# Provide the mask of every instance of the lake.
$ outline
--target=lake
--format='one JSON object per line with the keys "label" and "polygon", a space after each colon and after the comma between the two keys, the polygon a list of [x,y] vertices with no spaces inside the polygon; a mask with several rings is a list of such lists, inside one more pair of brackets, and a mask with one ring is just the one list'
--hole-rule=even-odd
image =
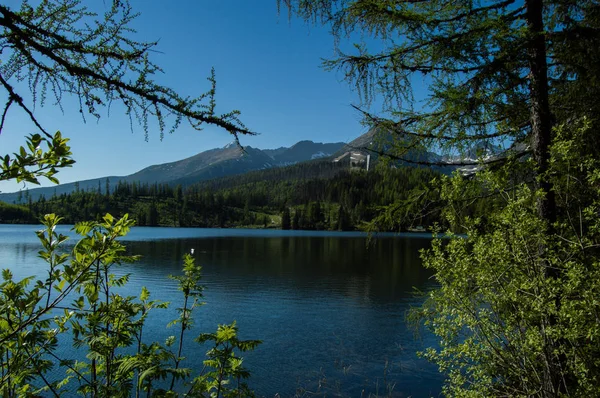
{"label": "lake", "polygon": [[[413,294],[413,287],[423,290],[434,288],[429,272],[421,267],[418,250],[429,246],[430,234],[384,234],[371,239],[361,233],[226,229],[136,228],[125,239],[129,252],[142,255],[140,262],[122,266],[117,272],[131,275],[125,294],[138,295],[142,286],[147,286],[153,298],[172,302],[172,309],[181,301],[176,285],[167,275],[181,273],[182,256],[193,248],[196,262],[203,266],[206,304],[195,312],[196,327],[187,337],[188,344],[198,333],[215,331],[217,324],[237,321],[242,339],[259,339],[264,342],[254,351],[245,355],[245,365],[253,373],[249,383],[258,396],[272,397],[278,394],[282,397],[324,395],[357,397],[372,394],[386,395],[386,388],[394,387],[392,396],[405,397],[438,396],[442,380],[435,366],[417,357],[416,352],[435,343],[426,332],[418,335],[405,324],[406,310],[422,301]],[[36,256],[40,248],[35,233],[36,226],[0,225],[0,268],[11,268],[17,278],[45,273],[44,263]],[[147,336],[161,341],[175,331],[164,326],[176,316],[173,309],[159,311],[151,318]],[[191,343],[186,345],[187,367],[200,368],[206,348]],[[69,227],[63,226],[59,232],[70,235]]]}

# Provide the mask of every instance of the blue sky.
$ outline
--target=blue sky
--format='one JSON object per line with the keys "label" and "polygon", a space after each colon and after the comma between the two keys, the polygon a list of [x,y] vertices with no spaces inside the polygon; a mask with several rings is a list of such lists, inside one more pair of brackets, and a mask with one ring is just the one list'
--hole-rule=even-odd
{"label": "blue sky", "polygon": [[[273,148],[292,145],[299,140],[322,142],[350,141],[367,130],[360,123],[361,117],[350,105],[360,103],[358,96],[335,72],[327,72],[320,67],[321,59],[333,56],[333,40],[326,28],[311,26],[297,19],[288,20],[287,11],[278,16],[276,0],[249,1],[245,0],[183,0],[173,1],[151,0],[132,0],[132,6],[141,14],[135,22],[136,33],[134,37],[141,40],[160,40],[153,60],[164,69],[164,74],[157,77],[157,81],[186,95],[193,95],[206,91],[208,74],[214,65],[217,76],[217,111],[241,110],[242,122],[261,135],[242,137],[242,144],[260,148]],[[152,126],[149,141],[145,142],[142,128],[136,125],[133,135],[122,109],[112,108],[110,115],[104,112],[99,122],[90,118],[84,124],[73,99],[64,100],[64,112],[50,104],[36,109],[36,114],[49,131],[59,130],[70,139],[76,163],[72,168],[63,170],[57,175],[62,183],[111,175],[128,175],[150,165],[182,159],[212,148],[224,146],[233,139],[224,131],[210,126],[199,132],[183,124],[176,132],[160,141],[157,125]],[[25,134],[35,131],[21,111],[12,110],[1,137],[2,153],[13,152],[21,145]],[[0,191],[9,192],[23,188],[22,184],[2,182]],[[20,0],[10,0],[7,5],[17,8]]]}

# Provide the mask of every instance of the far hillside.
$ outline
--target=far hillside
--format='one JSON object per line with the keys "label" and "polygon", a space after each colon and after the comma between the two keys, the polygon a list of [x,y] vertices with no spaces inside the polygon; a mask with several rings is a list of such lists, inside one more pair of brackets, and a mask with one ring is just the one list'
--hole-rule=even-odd
{"label": "far hillside", "polygon": [[[0,214],[1,222],[34,222],[43,214],[53,212],[61,215],[69,223],[97,218],[108,212],[114,215],[130,214],[141,225],[154,226],[209,227],[248,227],[325,230],[349,230],[362,229],[378,215],[380,207],[404,201],[418,192],[425,192],[431,180],[439,176],[438,172],[430,169],[409,167],[395,168],[381,165],[369,171],[326,160],[317,160],[289,166],[251,172],[243,175],[220,178],[187,186],[158,183],[153,184],[120,182],[108,194],[102,190],[81,190],[68,194],[41,196],[39,200],[29,200],[8,208]],[[404,230],[423,225],[428,226],[440,219],[436,212],[423,215],[416,211],[397,218],[404,221],[384,226],[386,230]]]}
{"label": "far hillside", "polygon": [[[121,176],[110,176],[62,184],[49,187],[34,188],[23,191],[7,193],[0,193],[0,201],[13,204],[29,200],[36,201],[42,196],[49,197],[56,195],[68,194],[80,190],[86,191],[93,190],[108,193],[119,183],[162,184],[189,186],[199,182],[218,179],[225,177],[242,175],[253,172],[279,168],[306,162],[322,161],[331,161],[335,159],[353,158],[352,153],[358,153],[363,157],[370,156],[372,166],[376,165],[379,152],[386,152],[393,143],[395,138],[393,133],[372,129],[346,144],[341,142],[333,143],[317,143],[305,140],[300,141],[288,148],[284,147],[273,149],[260,149],[249,146],[241,147],[235,143],[231,143],[221,148],[214,148],[177,161],[149,166],[132,174]],[[440,172],[449,173],[456,169],[452,164],[456,159],[442,157],[438,154],[421,149],[413,149],[403,157],[409,161],[398,161],[393,163],[393,167],[404,167],[420,163],[444,164],[432,168]]]}
{"label": "far hillside", "polygon": [[110,176],[45,187],[10,193],[0,193],[0,200],[9,203],[17,203],[22,201],[24,194],[36,202],[41,196],[49,197],[53,195],[67,194],[80,190],[100,190],[107,193],[120,182],[130,183],[151,184],[157,183],[175,186],[180,185],[187,186],[197,182],[229,176],[234,176],[257,170],[263,170],[291,165],[302,162],[329,157],[345,145],[341,142],[335,143],[317,143],[310,141],[301,141],[288,148],[268,149],[263,150],[247,146],[241,147],[235,143],[231,143],[221,148],[214,148],[177,161],[149,166],[132,174],[123,176]]}

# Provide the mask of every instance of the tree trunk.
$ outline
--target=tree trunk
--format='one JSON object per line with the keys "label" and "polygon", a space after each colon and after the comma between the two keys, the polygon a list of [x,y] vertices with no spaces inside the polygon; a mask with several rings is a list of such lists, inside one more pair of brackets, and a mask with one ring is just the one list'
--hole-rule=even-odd
{"label": "tree trunk", "polygon": [[530,83],[531,104],[530,115],[532,127],[531,143],[534,160],[537,166],[537,183],[536,187],[544,192],[545,196],[539,199],[537,204],[539,216],[550,224],[556,222],[556,207],[555,196],[552,185],[547,176],[550,155],[549,151],[552,135],[552,116],[549,105],[548,88],[546,41],[544,35],[543,12],[543,0],[526,0],[527,10],[526,17],[531,39],[529,49]]}
{"label": "tree trunk", "polygon": [[[552,139],[552,115],[550,110],[548,94],[548,69],[547,64],[546,41],[544,34],[543,9],[543,0],[526,0],[526,17],[530,38],[528,52],[529,56],[531,105],[530,114],[532,128],[531,137],[532,154],[537,167],[535,188],[543,192],[543,196],[537,199],[537,208],[539,217],[547,223],[546,233],[551,235],[554,231],[553,224],[557,219],[557,212],[555,194],[548,174],[550,154],[549,150]],[[565,371],[566,360],[565,356],[560,354],[556,355],[555,348],[561,345],[560,341],[545,337],[546,345],[540,355],[545,364],[543,374],[542,396],[557,397],[568,391],[565,379]],[[550,266],[546,259],[547,247],[543,246],[539,250],[541,265],[546,277],[555,278],[560,276],[560,271]],[[545,327],[554,325],[557,321],[556,316],[551,315],[547,320],[543,320],[539,331],[545,336]],[[557,297],[556,308],[560,308],[560,301]]]}

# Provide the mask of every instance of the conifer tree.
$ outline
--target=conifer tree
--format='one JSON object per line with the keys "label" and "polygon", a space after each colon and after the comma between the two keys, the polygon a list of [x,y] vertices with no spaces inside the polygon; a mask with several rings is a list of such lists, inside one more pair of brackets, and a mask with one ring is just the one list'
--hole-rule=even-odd
{"label": "conifer tree", "polygon": [[[337,57],[323,62],[326,69],[340,71],[347,81],[354,85],[367,104],[374,96],[381,96],[385,101],[383,117],[363,111],[366,121],[383,130],[395,133],[394,147],[386,147],[385,154],[410,163],[433,163],[411,160],[405,156],[409,150],[435,145],[452,153],[494,144],[515,144],[504,155],[524,156],[531,153],[536,164],[536,172],[543,177],[547,170],[553,126],[571,119],[596,114],[600,67],[589,60],[600,57],[598,46],[600,23],[597,2],[591,0],[578,2],[533,0],[475,1],[447,2],[438,0],[422,1],[352,0],[277,0],[291,11],[309,20],[328,24],[339,43],[356,31],[379,41],[374,51],[366,43],[357,43],[352,53],[345,52],[341,45],[336,48]],[[538,204],[540,215],[551,222],[556,218],[555,201],[547,178],[540,178],[537,183],[543,191]],[[424,98],[416,98],[414,83],[420,80],[429,87]],[[478,166],[481,160],[465,160],[455,163],[466,166]],[[496,157],[487,163],[500,163]]]}
{"label": "conifer tree", "polygon": [[[326,69],[339,71],[358,90],[365,104],[378,95],[385,101],[380,115],[356,107],[381,134],[393,133],[394,141],[375,151],[409,163],[448,165],[447,161],[432,162],[410,159],[409,151],[437,148],[458,158],[454,165],[476,167],[469,180],[459,175],[436,184],[447,204],[444,211],[450,223],[461,223],[468,237],[453,239],[447,246],[436,240],[433,251],[425,256],[425,264],[435,270],[440,289],[432,292],[420,315],[440,338],[440,348],[425,353],[448,375],[447,394],[465,396],[598,396],[600,367],[594,358],[600,355],[594,344],[600,322],[587,314],[598,312],[598,303],[585,298],[598,293],[599,285],[586,278],[598,274],[596,220],[587,216],[596,213],[598,193],[595,184],[599,154],[591,143],[597,137],[600,82],[600,8],[597,1],[531,0],[458,1],[424,0],[279,0],[291,12],[311,21],[329,25],[336,39],[336,58],[323,62]],[[457,216],[455,209],[473,201],[473,197],[496,195],[502,203],[485,222]],[[368,38],[347,51],[345,38]],[[486,149],[495,144],[504,147],[504,152],[491,157]],[[428,87],[423,91],[414,88],[417,81]],[[468,158],[467,153],[475,153],[477,160]]]}
{"label": "conifer tree", "polygon": [[282,213],[281,220],[281,229],[284,230],[289,230],[291,227],[291,217],[289,208],[286,206],[283,211]]}

